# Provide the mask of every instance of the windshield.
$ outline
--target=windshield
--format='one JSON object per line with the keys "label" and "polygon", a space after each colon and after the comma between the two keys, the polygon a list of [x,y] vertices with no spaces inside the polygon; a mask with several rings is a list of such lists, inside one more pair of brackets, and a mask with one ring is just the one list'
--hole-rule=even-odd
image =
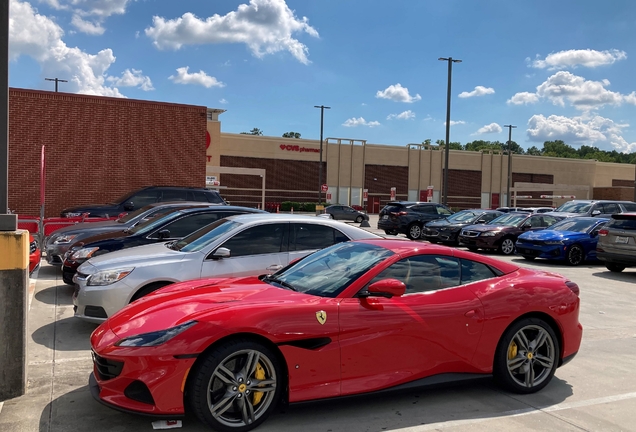
{"label": "windshield", "polygon": [[153,207],[152,205],[148,205],[130,213],[128,213],[124,216],[118,219],[117,218],[117,222],[122,223],[126,223],[130,221],[151,209]]}
{"label": "windshield", "polygon": [[129,233],[135,234],[144,235],[149,233],[158,227],[162,226],[166,223],[171,221],[182,215],[182,211],[176,211],[160,217],[153,218],[139,224],[133,228],[129,229]]}
{"label": "windshield", "polygon": [[465,210],[456,213],[446,218],[448,222],[453,222],[457,223],[462,222],[470,222],[476,218],[477,216],[478,215],[474,212]]}
{"label": "windshield", "polygon": [[486,225],[513,226],[517,227],[528,218],[529,214],[512,214],[508,213],[510,214],[505,214],[493,220]]}
{"label": "windshield", "polygon": [[557,212],[583,213],[581,214],[587,213],[590,209],[592,205],[591,203],[579,202],[570,201],[562,205],[555,210]]}
{"label": "windshield", "polygon": [[201,250],[218,238],[242,224],[238,222],[230,221],[227,219],[221,219],[213,223],[204,227],[175,243],[172,247],[175,250],[186,252],[193,252]]}
{"label": "windshield", "polygon": [[553,225],[549,228],[550,230],[561,231],[570,231],[574,232],[585,233],[589,231],[594,226],[599,223],[599,219],[591,220],[586,220],[566,219]]}
{"label": "windshield", "polygon": [[335,245],[319,251],[303,259],[291,267],[285,268],[268,278],[273,282],[280,281],[281,285],[291,286],[294,290],[307,294],[323,297],[335,297],[361,276],[380,262],[394,254],[393,252],[379,246],[362,243],[352,243],[348,242]]}

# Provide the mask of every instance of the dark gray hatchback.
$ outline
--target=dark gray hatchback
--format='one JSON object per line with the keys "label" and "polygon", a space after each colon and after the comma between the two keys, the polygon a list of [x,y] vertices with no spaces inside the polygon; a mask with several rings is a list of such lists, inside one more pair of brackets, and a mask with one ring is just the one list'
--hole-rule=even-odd
{"label": "dark gray hatchback", "polygon": [[599,235],[596,252],[597,258],[605,264],[607,269],[613,272],[621,272],[627,267],[631,267],[636,266],[636,213],[624,213],[622,214],[614,214],[606,225],[599,231]]}

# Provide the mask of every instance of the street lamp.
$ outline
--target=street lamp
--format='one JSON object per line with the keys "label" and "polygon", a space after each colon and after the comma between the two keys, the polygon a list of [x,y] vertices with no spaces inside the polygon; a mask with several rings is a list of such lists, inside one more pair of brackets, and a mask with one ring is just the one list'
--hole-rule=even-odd
{"label": "street lamp", "polygon": [[448,187],[449,155],[450,133],[450,117],[451,95],[451,88],[452,66],[453,63],[459,63],[463,60],[454,59],[451,57],[446,58],[439,58],[438,60],[448,62],[448,73],[447,96],[446,130],[445,151],[445,157],[443,181],[442,189],[443,203],[444,205],[448,205]]}
{"label": "street lamp", "polygon": [[319,162],[319,183],[318,190],[319,204],[323,202],[322,199],[322,183],[323,185],[322,176],[322,164],[323,142],[323,135],[324,113],[324,109],[329,109],[331,108],[323,105],[318,106],[314,106],[314,108],[321,108],[320,129],[320,139]]}
{"label": "street lamp", "polygon": [[509,208],[511,203],[510,194],[512,174],[512,162],[511,157],[512,153],[511,148],[511,130],[518,126],[508,125],[503,126],[509,128],[508,147],[508,167],[507,190],[507,203]]}

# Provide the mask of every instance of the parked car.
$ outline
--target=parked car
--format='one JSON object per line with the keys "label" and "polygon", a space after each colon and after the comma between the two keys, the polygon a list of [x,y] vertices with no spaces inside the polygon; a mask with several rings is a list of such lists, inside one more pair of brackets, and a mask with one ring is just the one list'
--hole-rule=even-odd
{"label": "parked car", "polygon": [[569,362],[579,351],[583,330],[579,320],[580,299],[577,284],[560,275],[534,270],[456,249],[400,240],[377,239],[338,244],[317,252],[271,276],[198,280],[169,286],[131,304],[99,326],[91,335],[94,370],[88,381],[94,398],[121,411],[170,416],[192,412],[213,430],[248,431],[261,424],[280,402],[289,403],[345,396],[494,375],[495,381],[506,390],[523,394],[535,393],[549,384],[557,368]]}
{"label": "parked car", "polygon": [[453,214],[445,218],[432,221],[425,224],[421,237],[422,238],[432,243],[440,243],[458,245],[458,237],[460,232],[463,227],[470,225],[487,223],[502,215],[504,213],[494,210],[473,209],[471,210],[463,210]]}
{"label": "parked car", "polygon": [[46,252],[46,259],[49,264],[61,267],[63,263],[63,259],[72,244],[80,242],[89,237],[99,234],[130,229],[153,218],[159,217],[182,208],[199,206],[201,207],[214,205],[209,203],[177,201],[177,202],[154,203],[127,214],[115,220],[110,220],[99,222],[87,222],[79,223],[56,230],[46,238],[44,248]]}
{"label": "parked car", "polygon": [[522,211],[526,211],[532,213],[542,213],[553,212],[555,209],[552,207],[525,207],[520,210]]}
{"label": "parked car", "polygon": [[563,218],[558,216],[551,216],[547,214],[537,214],[514,212],[505,214],[486,224],[466,226],[460,233],[459,238],[459,246],[464,246],[473,251],[478,249],[495,250],[505,255],[509,255],[515,252],[515,243],[519,235],[525,231],[546,229],[551,226]]}
{"label": "parked car", "polygon": [[37,241],[32,234],[29,234],[30,247],[29,256],[29,275],[32,275],[37,268],[39,267],[41,258],[41,252]]}
{"label": "parked car", "polygon": [[249,276],[275,272],[296,259],[301,258],[314,251],[341,242],[379,237],[363,229],[340,222],[318,217],[276,214],[254,214],[234,216],[222,219],[178,241],[141,246],[90,259],[79,267],[75,280],[77,284],[74,296],[75,316],[88,321],[101,322],[131,302],[171,283],[207,277]]}
{"label": "parked car", "polygon": [[607,269],[613,272],[621,272],[627,267],[631,267],[636,266],[636,213],[613,214],[608,223],[599,232],[599,239],[597,245],[597,258],[604,263]]}
{"label": "parked car", "polygon": [[62,270],[63,281],[68,284],[73,285],[73,277],[80,265],[91,258],[115,251],[161,242],[180,239],[222,218],[238,214],[253,213],[267,213],[260,210],[245,207],[225,206],[200,207],[182,208],[129,229],[101,234],[86,238],[81,242],[74,244],[65,255]]}
{"label": "parked car", "polygon": [[353,221],[359,223],[365,220],[369,221],[369,216],[365,212],[358,210],[346,205],[341,205],[332,205],[325,208],[325,213],[329,215],[333,219],[338,220],[342,220]]}
{"label": "parked car", "polygon": [[538,258],[566,261],[569,265],[576,266],[587,260],[595,260],[599,231],[610,219],[591,217],[581,217],[579,218],[569,218],[556,223],[547,229],[522,233],[518,238],[516,244],[516,251],[526,259],[531,260]]}
{"label": "parked car", "polygon": [[525,211],[523,207],[500,207],[495,210],[502,212],[502,213],[519,212]]}
{"label": "parked car", "polygon": [[378,229],[384,230],[387,235],[396,235],[400,233],[406,234],[409,239],[419,239],[422,233],[422,229],[425,224],[433,220],[444,218],[454,213],[446,206],[437,203],[419,202],[391,201],[379,213]]}
{"label": "parked car", "polygon": [[80,216],[87,213],[89,217],[106,217],[117,216],[123,213],[127,213],[153,203],[161,202],[182,201],[193,201],[224,205],[228,205],[216,190],[210,190],[205,188],[166,186],[149,186],[127,193],[107,204],[103,204],[83,205],[67,208],[61,211],[61,217],[71,217]]}
{"label": "parked car", "polygon": [[566,217],[597,217],[608,218],[617,213],[632,212],[636,212],[636,203],[628,201],[594,200],[573,200],[565,203],[549,214]]}

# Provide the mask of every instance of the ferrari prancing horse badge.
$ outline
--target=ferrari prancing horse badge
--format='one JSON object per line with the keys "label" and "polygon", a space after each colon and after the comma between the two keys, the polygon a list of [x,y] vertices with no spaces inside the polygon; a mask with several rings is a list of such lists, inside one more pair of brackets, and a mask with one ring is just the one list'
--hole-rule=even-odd
{"label": "ferrari prancing horse badge", "polygon": [[326,321],[327,317],[327,316],[326,312],[321,310],[321,311],[316,312],[316,317],[318,321],[321,325],[324,325]]}

